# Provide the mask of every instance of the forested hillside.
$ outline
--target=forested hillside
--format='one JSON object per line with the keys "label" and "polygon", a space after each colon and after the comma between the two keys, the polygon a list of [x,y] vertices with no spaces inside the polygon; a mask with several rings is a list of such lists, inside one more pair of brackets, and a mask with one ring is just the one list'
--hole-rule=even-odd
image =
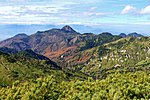
{"label": "forested hillside", "polygon": [[[29,54],[31,54],[31,51],[27,50],[29,51],[20,52],[16,54],[12,55],[7,54],[0,52],[0,85],[2,86],[6,86],[12,83],[13,81],[18,80],[22,81],[27,80],[32,78],[36,79],[35,78],[43,77],[52,73],[56,70],[61,69],[61,68],[47,58],[42,56],[43,58],[37,54],[35,54],[35,53],[30,56]],[[29,55],[26,55],[27,54]],[[33,57],[34,56],[36,57]],[[40,59],[42,60],[39,60]]]}
{"label": "forested hillside", "polygon": [[123,38],[113,42],[107,43],[103,45],[98,46],[88,50],[85,52],[92,52],[93,56],[93,58],[91,58],[89,62],[88,62],[83,65],[74,67],[73,70],[79,70],[87,74],[93,75],[95,78],[96,76],[99,78],[105,76],[105,74],[114,73],[116,70],[117,69],[131,71],[135,72],[133,71],[141,70],[150,71],[150,66],[148,66],[150,63],[150,39],[149,37],[145,37],[139,38],[130,37],[128,38]]}
{"label": "forested hillside", "polygon": [[83,73],[79,72],[73,72],[69,70],[62,70],[62,68],[48,58],[41,55],[35,53],[31,50],[24,50],[26,51],[22,51],[15,54],[9,54],[1,52],[0,53],[0,87],[6,87],[10,85],[12,85],[13,82],[18,80],[21,82],[23,82],[29,80],[34,80],[38,78],[43,78],[52,75],[56,76],[57,81],[67,81],[75,79],[79,79],[82,80],[87,78],[88,76]]}

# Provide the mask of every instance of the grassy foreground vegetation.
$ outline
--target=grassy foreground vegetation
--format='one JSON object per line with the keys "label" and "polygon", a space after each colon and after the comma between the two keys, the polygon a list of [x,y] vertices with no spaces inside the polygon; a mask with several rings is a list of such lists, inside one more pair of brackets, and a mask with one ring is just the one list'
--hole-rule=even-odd
{"label": "grassy foreground vegetation", "polygon": [[38,79],[22,82],[17,81],[13,83],[13,85],[8,87],[4,87],[0,89],[0,99],[13,100],[21,99],[22,100],[45,100],[49,99],[56,100],[56,99],[61,100],[111,100],[140,99],[146,100],[150,99],[150,78],[149,73],[138,71],[135,73],[129,72],[125,73],[127,72],[120,73],[119,71],[114,74],[109,75],[106,79],[100,80],[92,80],[92,78],[88,78],[88,79],[83,81],[79,80],[65,81],[59,82],[54,78],[57,76],[50,76],[43,78],[36,78]]}

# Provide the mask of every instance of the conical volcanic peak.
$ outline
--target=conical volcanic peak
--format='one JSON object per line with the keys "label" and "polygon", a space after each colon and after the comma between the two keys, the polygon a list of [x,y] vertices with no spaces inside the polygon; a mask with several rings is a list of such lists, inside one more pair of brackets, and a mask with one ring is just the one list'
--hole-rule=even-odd
{"label": "conical volcanic peak", "polygon": [[64,26],[61,30],[62,30],[66,32],[75,33],[76,31],[68,25]]}

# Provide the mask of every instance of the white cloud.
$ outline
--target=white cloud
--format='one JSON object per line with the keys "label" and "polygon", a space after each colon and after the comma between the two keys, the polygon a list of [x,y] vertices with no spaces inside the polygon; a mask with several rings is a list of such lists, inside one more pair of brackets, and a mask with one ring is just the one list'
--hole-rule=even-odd
{"label": "white cloud", "polygon": [[136,8],[132,6],[128,5],[122,10],[121,14],[127,14],[136,12]]}
{"label": "white cloud", "polygon": [[150,14],[150,5],[148,6],[147,6],[143,9],[142,9],[140,13],[143,14]]}
{"label": "white cloud", "polygon": [[137,8],[133,6],[128,5],[122,10],[121,14],[128,14],[139,15],[143,15],[150,14],[150,5],[149,5],[142,9],[137,9]]}
{"label": "white cloud", "polygon": [[60,14],[69,9],[68,6],[74,4],[70,2],[67,2],[63,4],[54,4],[38,5],[15,5],[17,6],[11,5],[6,5],[0,6],[0,14],[1,18],[0,20],[0,24],[7,24],[22,23],[26,23],[24,24],[29,23],[29,24],[32,23],[38,24],[41,23],[46,23],[51,21],[49,20],[53,20],[50,22],[55,22],[55,20],[62,19],[61,17],[60,19]]}
{"label": "white cloud", "polygon": [[92,7],[88,10],[90,11],[94,11],[98,8],[96,7]]}
{"label": "white cloud", "polygon": [[84,11],[83,16],[90,16],[88,17],[92,16],[96,16],[94,17],[99,16],[104,16],[109,15],[107,13],[99,12],[85,12]]}
{"label": "white cloud", "polygon": [[25,2],[30,0],[6,0],[9,2]]}
{"label": "white cloud", "polygon": [[[62,3],[55,1],[51,2],[44,5],[35,4],[29,5],[30,4],[22,5],[6,5],[0,6],[0,14],[1,18],[0,20],[0,24],[19,24],[46,24],[61,23],[65,23],[67,22],[77,24],[81,23],[81,19],[87,19],[90,17],[95,17],[108,15],[105,13],[96,11],[97,8],[96,7],[92,7],[87,10],[82,11],[78,10],[74,10],[74,6],[78,5],[78,3],[76,3],[69,1],[65,1]],[[72,8],[73,6],[73,10],[71,10]]]}

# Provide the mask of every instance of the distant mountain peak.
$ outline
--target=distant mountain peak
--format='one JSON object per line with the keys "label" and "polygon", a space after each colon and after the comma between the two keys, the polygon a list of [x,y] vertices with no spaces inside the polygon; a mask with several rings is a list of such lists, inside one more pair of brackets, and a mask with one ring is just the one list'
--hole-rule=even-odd
{"label": "distant mountain peak", "polygon": [[14,36],[19,38],[23,37],[28,37],[28,35],[24,33],[20,33]]}
{"label": "distant mountain peak", "polygon": [[121,33],[118,35],[124,38],[128,36],[124,33]]}
{"label": "distant mountain peak", "polygon": [[128,34],[128,36],[135,37],[142,37],[144,36],[135,32]]}
{"label": "distant mountain peak", "polygon": [[64,26],[61,30],[62,30],[66,32],[75,33],[76,32],[73,28],[68,25]]}
{"label": "distant mountain peak", "polygon": [[144,36],[135,32],[132,33],[130,33],[127,35],[124,33],[119,34],[119,36],[124,37],[122,38],[129,37],[142,37]]}
{"label": "distant mountain peak", "polygon": [[100,34],[103,35],[113,36],[111,33],[107,32],[103,32],[103,33]]}

